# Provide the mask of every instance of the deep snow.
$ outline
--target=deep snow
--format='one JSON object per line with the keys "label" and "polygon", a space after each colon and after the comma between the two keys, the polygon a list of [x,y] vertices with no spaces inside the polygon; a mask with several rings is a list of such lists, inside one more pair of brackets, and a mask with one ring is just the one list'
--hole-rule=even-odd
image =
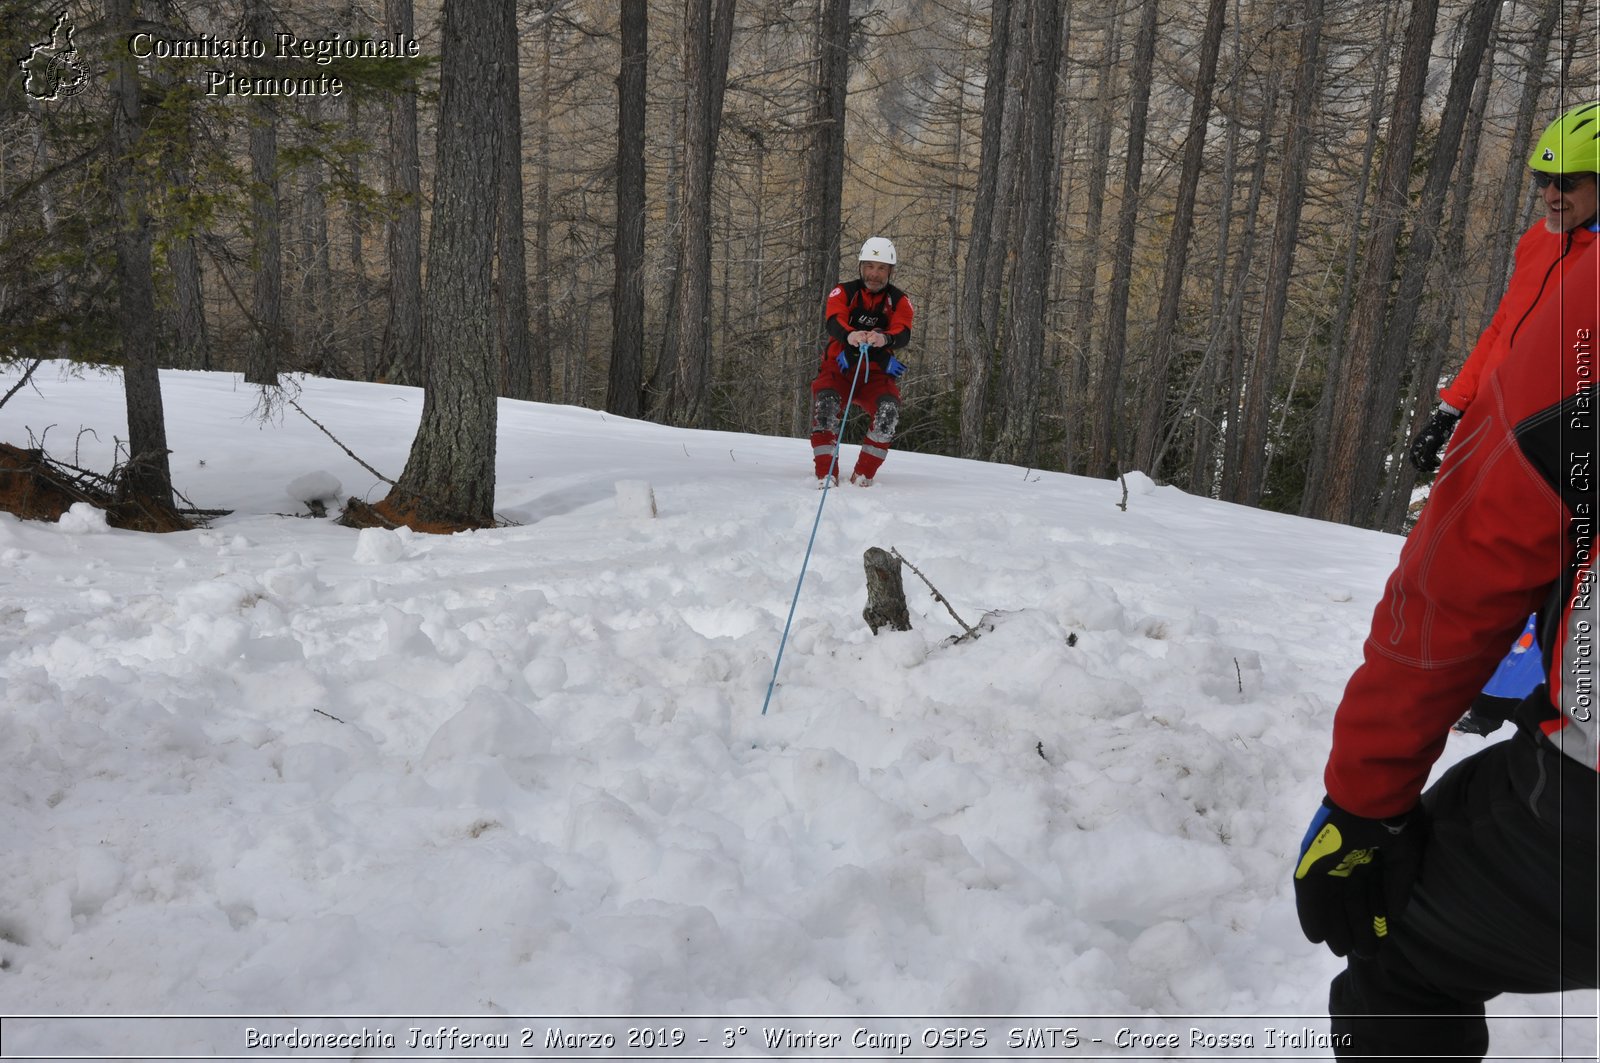
{"label": "deep snow", "polygon": [[[1008,1055],[1005,1016],[1143,1016],[1099,1025],[1186,1033],[1198,1014],[1219,1029],[1325,1028],[1326,984],[1340,963],[1298,932],[1288,871],[1317,800],[1331,717],[1400,539],[1194,498],[1131,473],[1126,512],[1118,483],[895,452],[873,488],[831,490],[769,712],[760,712],[817,504],[806,441],[671,429],[579,408],[501,401],[497,511],[516,526],[446,537],[347,528],[304,516],[306,496],[380,498],[385,487],[294,410],[260,423],[256,390],[230,374],[166,372],[162,373],[175,482],[196,506],[233,510],[204,531],[160,536],[115,531],[85,508],[53,524],[0,519],[0,1015],[704,1016],[717,1031],[747,1017],[835,1015],[843,1052],[892,1057],[893,1048],[850,1049],[853,1016],[985,1016],[989,1054]],[[70,377],[53,366],[0,411],[0,440],[43,435],[56,457],[104,470],[125,427],[119,376]],[[368,463],[398,477],[421,409],[416,389],[299,378],[298,402]],[[10,1021],[3,1053],[244,1053],[243,1024]],[[1595,993],[1494,1001],[1498,1056],[1594,1058]],[[972,643],[909,570],[914,632],[870,635],[863,621],[863,549],[898,547],[972,624],[991,610],[993,629]],[[1251,1056],[1327,1057],[1326,1049],[1264,1049],[1258,1034]],[[1485,740],[1452,735],[1445,765]],[[1107,1058],[1181,1054],[1146,1045]]]}

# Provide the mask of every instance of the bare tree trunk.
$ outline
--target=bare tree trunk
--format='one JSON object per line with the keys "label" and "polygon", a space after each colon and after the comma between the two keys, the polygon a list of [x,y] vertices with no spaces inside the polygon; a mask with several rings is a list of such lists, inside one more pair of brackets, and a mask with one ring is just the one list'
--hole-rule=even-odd
{"label": "bare tree trunk", "polygon": [[[415,92],[401,91],[391,101],[389,119],[389,192],[399,200],[393,207],[397,215],[386,224],[389,279],[387,316],[379,362],[391,383],[421,385],[427,381],[422,352],[422,327],[421,234],[422,200]],[[385,22],[389,35],[414,36],[413,0],[385,0]]]}
{"label": "bare tree trunk", "polygon": [[665,420],[680,426],[697,426],[706,413],[712,373],[710,314],[711,203],[716,152],[731,41],[735,0],[686,0],[686,63],[685,156],[683,198],[683,249],[676,286],[676,300],[671,311],[677,323],[677,368],[663,413]]}
{"label": "bare tree trunk", "polygon": [[1121,13],[1113,7],[1106,12],[1105,40],[1098,68],[1093,140],[1088,156],[1090,169],[1084,237],[1078,272],[1078,288],[1072,333],[1074,353],[1067,426],[1069,444],[1065,464],[1070,471],[1081,472],[1088,468],[1086,448],[1091,447],[1090,352],[1093,348],[1093,327],[1104,214],[1105,191],[1108,180],[1112,129],[1114,122],[1113,91],[1121,40]]}
{"label": "bare tree trunk", "polygon": [[[372,331],[364,326],[369,310],[371,287],[365,256],[365,233],[368,217],[366,207],[357,199],[349,206],[349,249],[352,286],[348,315],[364,325],[356,330],[354,358],[354,371],[362,381],[373,381],[377,373]],[[359,137],[363,129],[358,97],[351,93],[347,106],[347,135],[353,140]],[[359,185],[364,183],[363,157],[358,155],[352,164],[352,179]],[[355,7],[353,3],[347,11],[347,19],[353,25]]]}
{"label": "bare tree trunk", "polygon": [[[211,369],[208,331],[204,308],[202,272],[196,237],[186,231],[170,234],[166,242],[166,258],[173,285],[173,308],[165,323],[169,343],[168,360],[174,367],[193,370]],[[184,120],[176,139],[168,142],[163,151],[162,168],[166,182],[173,191],[180,212],[192,210],[195,189],[188,158],[193,146],[194,125],[192,121]],[[157,63],[151,71],[164,92],[172,90],[177,84],[177,76],[169,66]],[[46,185],[41,185],[46,211],[47,230],[54,230],[55,223]],[[170,2],[162,5],[162,18],[172,19],[174,12]],[[40,137],[40,126],[35,123],[35,138]],[[37,145],[42,152],[43,144],[41,139]]]}
{"label": "bare tree trunk", "polygon": [[[344,375],[333,350],[332,277],[326,201],[324,190],[325,166],[319,158],[312,157],[306,164],[304,170],[305,188],[300,205],[300,218],[302,247],[301,280],[304,297],[298,324],[304,333],[299,367],[319,375],[338,377]],[[322,99],[314,96],[308,104],[307,111],[313,125],[321,121]]]}
{"label": "bare tree trunk", "polygon": [[1384,3],[1377,34],[1378,51],[1364,142],[1366,146],[1357,173],[1355,199],[1350,211],[1351,225],[1338,303],[1329,328],[1324,373],[1325,385],[1314,412],[1312,458],[1307,471],[1299,513],[1310,516],[1318,504],[1326,471],[1327,440],[1332,430],[1333,414],[1339,399],[1331,383],[1339,378],[1343,363],[1346,334],[1359,274],[1358,265],[1362,248],[1368,197],[1371,188],[1390,67],[1392,36],[1389,29],[1394,10],[1391,3]]}
{"label": "bare tree trunk", "polygon": [[1539,22],[1530,39],[1528,56],[1523,69],[1523,87],[1519,102],[1493,227],[1488,262],[1491,271],[1476,331],[1480,333],[1487,327],[1504,295],[1514,241],[1520,231],[1515,223],[1519,202],[1526,199],[1528,154],[1534,137],[1540,95],[1545,83],[1544,72],[1551,40],[1561,14],[1562,0],[1533,0],[1539,7]]}
{"label": "bare tree trunk", "polygon": [[[1008,88],[1023,60],[1019,32],[1025,0],[993,0],[991,7],[991,34],[984,99],[978,180],[959,307],[961,340],[965,370],[960,415],[960,453],[967,458],[980,457],[986,448],[987,397],[996,341],[995,323],[986,311],[986,289],[999,286],[1000,276],[991,274],[998,244],[1002,255],[1006,241],[1006,212],[1002,189],[1010,184],[1015,162],[1015,135],[1007,135],[1007,119],[1019,105]],[[1011,126],[1021,129],[1013,117]]]}
{"label": "bare tree trunk", "polygon": [[[250,150],[252,177],[252,263],[254,280],[252,305],[253,333],[248,353],[245,380],[256,385],[276,387],[286,341],[282,305],[282,268],[279,222],[279,197],[276,142],[277,122],[275,107],[268,96],[252,97],[247,107],[250,118]],[[273,16],[266,0],[245,0],[246,34],[259,41],[272,38]]]}
{"label": "bare tree trunk", "polygon": [[1115,476],[1122,468],[1127,456],[1122,452],[1123,382],[1130,284],[1138,218],[1145,207],[1140,196],[1159,0],[1144,0],[1141,22],[1135,45],[1133,72],[1131,76],[1128,145],[1109,297],[1107,333],[1103,347],[1100,418],[1089,467],[1091,476]]}
{"label": "bare tree trunk", "polygon": [[208,370],[212,368],[207,324],[204,309],[202,273],[195,239],[190,236],[173,239],[168,248],[168,266],[173,278],[175,305],[172,323],[174,348],[173,364],[181,369]]}
{"label": "bare tree trunk", "polygon": [[498,365],[493,288],[499,177],[503,172],[505,94],[516,90],[516,79],[508,69],[506,37],[515,33],[515,6],[464,0],[446,0],[443,13],[438,158],[425,293],[424,356],[430,371],[421,422],[405,469],[390,495],[376,507],[384,517],[425,530],[443,531],[492,525],[495,476]]}
{"label": "bare tree trunk", "polygon": [[1239,474],[1231,500],[1253,506],[1258,505],[1263,492],[1269,442],[1268,436],[1277,363],[1304,199],[1304,188],[1313,134],[1312,122],[1321,78],[1320,58],[1323,0],[1306,0],[1302,16],[1296,82],[1290,109],[1289,130],[1283,154],[1283,171],[1278,197],[1273,242],[1267,268],[1267,287],[1256,339],[1255,354],[1247,387],[1242,429]]}
{"label": "bare tree trunk", "polygon": [[[1462,41],[1455,62],[1430,165],[1417,209],[1418,218],[1400,264],[1400,283],[1388,326],[1379,339],[1379,385],[1369,401],[1368,417],[1375,440],[1392,439],[1395,454],[1404,444],[1395,434],[1398,397],[1408,360],[1414,362],[1419,348],[1414,342],[1414,327],[1437,240],[1446,197],[1457,169],[1457,161],[1467,114],[1495,18],[1502,7],[1498,0],[1473,0],[1462,28]],[[1407,494],[1415,474],[1409,462],[1385,460],[1371,463],[1373,486],[1390,492],[1401,486],[1394,481],[1399,477]],[[1363,520],[1382,527],[1384,504],[1381,492],[1370,516]],[[1437,368],[1424,387],[1430,392],[1437,384]],[[1424,389],[1413,379],[1413,395]],[[1413,378],[1422,367],[1412,364]],[[1401,429],[1410,423],[1402,419]]]}
{"label": "bare tree trunk", "polygon": [[[1446,196],[1457,169],[1457,160],[1472,93],[1480,72],[1494,20],[1501,9],[1500,0],[1474,0],[1465,20],[1461,47],[1457,56],[1435,146],[1434,157],[1420,198],[1419,217],[1403,259],[1399,289],[1389,326],[1380,339],[1381,390],[1375,393],[1368,416],[1375,429],[1393,429],[1395,399],[1408,358],[1414,354],[1413,331],[1440,226]],[[1383,462],[1391,470],[1379,481],[1393,490],[1395,477],[1400,477],[1407,495],[1416,472],[1408,462]],[[1425,388],[1437,387],[1437,366]],[[1383,507],[1380,503],[1373,513],[1381,527]],[[1402,419],[1402,428],[1411,422]],[[1470,172],[1463,179],[1470,181]]]}
{"label": "bare tree trunk", "polygon": [[645,289],[644,278],[646,189],[645,184],[645,129],[648,50],[648,0],[621,0],[621,65],[618,76],[617,215],[614,256],[613,335],[606,407],[609,412],[628,417],[638,417],[642,412]]}
{"label": "bare tree trunk", "polygon": [[1153,477],[1159,476],[1157,452],[1166,433],[1170,363],[1193,226],[1194,210],[1227,5],[1227,0],[1210,0],[1202,38],[1189,124],[1181,166],[1173,227],[1168,249],[1160,302],[1152,338],[1149,374],[1134,444],[1133,463]]}
{"label": "bare tree trunk", "polygon": [[1422,97],[1438,7],[1437,0],[1414,0],[1386,140],[1386,151],[1378,180],[1378,198],[1375,221],[1364,259],[1364,272],[1352,313],[1354,326],[1345,348],[1340,377],[1334,382],[1335,405],[1328,447],[1325,483],[1316,501],[1314,516],[1346,523],[1364,523],[1372,518],[1376,497],[1378,460],[1370,453],[1371,441],[1390,438],[1391,424],[1375,424],[1386,376],[1381,360],[1380,340],[1388,324],[1390,297],[1403,222],[1408,208],[1411,168],[1415,153]]}
{"label": "bare tree trunk", "polygon": [[554,394],[553,310],[551,250],[553,222],[551,208],[551,153],[553,21],[559,2],[540,0],[540,48],[539,71],[540,92],[535,110],[534,149],[536,168],[531,346],[530,351],[530,381],[532,398],[539,401],[550,401]]}
{"label": "bare tree trunk", "polygon": [[1012,275],[1010,306],[1011,316],[1004,372],[1006,396],[995,454],[999,460],[1031,464],[1036,454],[1045,330],[1046,300],[1054,248],[1057,167],[1054,145],[1059,58],[1065,49],[1062,34],[1062,13],[1059,0],[1028,0],[1030,38],[1022,124],[1029,153],[1020,174],[1021,234],[1018,259]]}
{"label": "bare tree trunk", "polygon": [[[172,508],[172,484],[159,376],[152,260],[152,238],[147,196],[134,162],[144,126],[136,61],[126,48],[115,51],[112,126],[111,178],[117,204],[115,245],[118,292],[118,325],[122,343],[124,387],[129,435],[129,456],[122,486],[131,496],[166,510]],[[126,39],[134,33],[135,19],[132,0],[108,0],[109,23]]]}
{"label": "bare tree trunk", "polygon": [[[1215,491],[1219,424],[1223,417],[1220,389],[1220,329],[1228,288],[1229,249],[1234,212],[1233,202],[1237,170],[1239,131],[1238,110],[1239,80],[1235,78],[1229,115],[1219,196],[1218,240],[1213,274],[1209,317],[1212,327],[1196,376],[1199,398],[1194,401],[1194,423],[1187,491],[1210,498]],[[1236,22],[1234,37],[1234,68],[1238,68],[1241,35]]]}
{"label": "bare tree trunk", "polygon": [[504,69],[509,72],[513,88],[504,94],[503,123],[503,149],[498,183],[497,278],[502,356],[503,394],[526,401],[542,397],[534,392],[529,333],[528,287],[524,219],[519,37],[513,12],[512,31],[505,40]]}
{"label": "bare tree trunk", "polygon": [[1254,262],[1261,202],[1269,160],[1274,157],[1272,132],[1275,128],[1281,91],[1282,68],[1274,66],[1267,74],[1266,98],[1252,171],[1239,259],[1236,266],[1228,307],[1215,332],[1215,342],[1229,354],[1226,396],[1222,412],[1226,425],[1221,444],[1223,454],[1219,496],[1225,499],[1236,492],[1242,461],[1242,432],[1241,417],[1245,364],[1242,317],[1242,307]]}
{"label": "bare tree trunk", "polygon": [[811,134],[806,160],[801,248],[803,268],[795,332],[799,357],[793,382],[803,388],[825,346],[825,298],[840,269],[840,242],[850,39],[850,0],[818,0],[816,14],[814,77],[809,123]]}

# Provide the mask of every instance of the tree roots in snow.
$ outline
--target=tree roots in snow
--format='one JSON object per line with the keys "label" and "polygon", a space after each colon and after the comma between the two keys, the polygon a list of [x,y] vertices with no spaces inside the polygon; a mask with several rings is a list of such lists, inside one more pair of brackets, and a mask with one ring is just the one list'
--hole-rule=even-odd
{"label": "tree roots in snow", "polygon": [[0,509],[28,520],[57,521],[76,503],[86,503],[105,512],[108,525],[122,529],[155,532],[190,530],[199,524],[172,503],[131,488],[130,465],[118,465],[109,476],[67,466],[48,457],[43,450],[23,449],[0,442]]}

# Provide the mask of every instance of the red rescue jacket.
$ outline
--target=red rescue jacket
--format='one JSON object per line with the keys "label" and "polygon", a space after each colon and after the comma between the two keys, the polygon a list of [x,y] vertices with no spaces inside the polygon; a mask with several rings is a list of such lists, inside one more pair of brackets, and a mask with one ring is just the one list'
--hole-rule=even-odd
{"label": "red rescue jacket", "polygon": [[1338,708],[1324,781],[1332,801],[1356,815],[1386,819],[1413,808],[1453,724],[1487,680],[1530,612],[1539,607],[1549,704],[1523,704],[1536,717],[1519,721],[1592,770],[1600,768],[1600,736],[1593,671],[1600,628],[1592,598],[1597,465],[1596,381],[1600,378],[1600,256],[1593,233],[1578,231],[1543,279],[1543,293],[1504,332],[1505,356],[1484,370],[1480,388],[1458,425],[1427,505],[1405,544],[1373,618],[1362,665],[1353,673]]}
{"label": "red rescue jacket", "polygon": [[826,328],[830,340],[824,355],[824,364],[831,364],[846,347],[848,334],[858,330],[877,330],[885,333],[889,342],[885,347],[873,348],[869,353],[869,361],[876,366],[886,365],[890,354],[905,347],[910,341],[914,309],[908,296],[892,284],[886,285],[878,294],[867,290],[863,281],[858,279],[835,286],[830,292],[826,306]]}
{"label": "red rescue jacket", "polygon": [[1580,251],[1596,242],[1596,233],[1582,226],[1568,233],[1551,233],[1541,220],[1524,233],[1516,247],[1513,271],[1506,291],[1494,315],[1453,381],[1438,392],[1441,400],[1458,410],[1466,410],[1477,395],[1482,378],[1500,364],[1515,341],[1520,329],[1535,306],[1554,290],[1551,283],[1555,264],[1565,255]]}

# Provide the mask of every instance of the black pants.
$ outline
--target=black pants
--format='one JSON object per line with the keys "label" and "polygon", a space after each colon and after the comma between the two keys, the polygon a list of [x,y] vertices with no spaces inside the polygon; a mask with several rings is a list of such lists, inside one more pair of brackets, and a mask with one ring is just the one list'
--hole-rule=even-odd
{"label": "black pants", "polygon": [[1500,993],[1543,993],[1597,986],[1596,909],[1597,802],[1600,798],[1600,775],[1521,729],[1513,738],[1492,745],[1449,770],[1422,798],[1432,823],[1414,893],[1390,940],[1373,960],[1353,958],[1332,984],[1329,1004],[1336,1054],[1342,1058],[1482,1058],[1489,1042],[1484,1003]]}

